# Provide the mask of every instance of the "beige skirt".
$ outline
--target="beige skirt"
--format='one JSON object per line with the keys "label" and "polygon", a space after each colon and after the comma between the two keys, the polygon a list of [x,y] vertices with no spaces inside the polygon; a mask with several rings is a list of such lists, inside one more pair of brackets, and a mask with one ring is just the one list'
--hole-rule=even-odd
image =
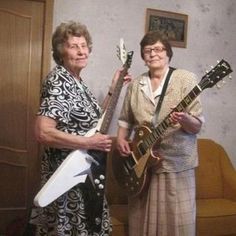
{"label": "beige skirt", "polygon": [[196,199],[195,194],[196,190],[195,185],[195,173],[194,169],[189,170],[177,173],[168,173],[154,174],[151,178],[148,191],[137,197],[129,199],[129,236],[195,236],[196,218]]}

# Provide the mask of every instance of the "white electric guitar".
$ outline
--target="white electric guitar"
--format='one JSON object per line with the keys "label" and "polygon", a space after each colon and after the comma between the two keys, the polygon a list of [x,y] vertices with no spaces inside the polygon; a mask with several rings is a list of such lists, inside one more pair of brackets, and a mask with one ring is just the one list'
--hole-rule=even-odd
{"label": "white electric guitar", "polygon": [[[103,167],[101,167],[106,160],[105,159],[101,152],[94,150],[75,150],[70,153],[53,174],[34,198],[34,204],[40,207],[44,207],[46,206],[76,185],[80,183],[84,183],[88,175],[92,181],[93,185],[95,189],[100,190],[104,193],[105,179],[105,171]],[[124,78],[131,64],[132,59],[133,55],[133,51],[127,53],[126,51],[123,39],[120,39],[120,44],[118,48],[118,56],[121,61],[123,65],[123,69],[118,80],[107,109],[105,110],[96,127],[88,132],[85,136],[89,137],[93,135],[97,132],[104,134],[106,134],[108,130],[120,93],[122,89]],[[91,173],[96,171],[96,168],[98,169],[101,168],[100,173]],[[95,168],[92,168],[93,165]],[[99,191],[97,194],[99,195]]]}

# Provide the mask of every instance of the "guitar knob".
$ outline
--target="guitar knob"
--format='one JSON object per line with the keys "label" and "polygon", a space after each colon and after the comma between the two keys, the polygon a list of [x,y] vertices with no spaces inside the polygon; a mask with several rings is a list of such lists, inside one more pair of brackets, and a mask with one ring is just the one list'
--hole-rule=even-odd
{"label": "guitar knob", "polygon": [[94,181],[95,184],[100,184],[100,180],[96,179]]}
{"label": "guitar knob", "polygon": [[101,219],[97,217],[96,219],[95,217],[95,224],[97,225],[101,224]]}
{"label": "guitar knob", "polygon": [[104,189],[104,185],[103,184],[99,184],[98,187],[100,189]]}
{"label": "guitar knob", "polygon": [[100,180],[104,180],[105,178],[105,176],[103,175],[101,175],[99,176]]}
{"label": "guitar knob", "polygon": [[141,129],[138,133],[139,137],[141,137],[145,134],[144,133]]}

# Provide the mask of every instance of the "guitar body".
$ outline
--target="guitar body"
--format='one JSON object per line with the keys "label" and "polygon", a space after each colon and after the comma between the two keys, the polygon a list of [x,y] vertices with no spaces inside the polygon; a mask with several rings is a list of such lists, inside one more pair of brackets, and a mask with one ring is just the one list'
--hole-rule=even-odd
{"label": "guitar body", "polygon": [[76,150],[71,152],[62,163],[34,198],[34,204],[40,207],[44,207],[46,206],[73,187],[79,183],[84,183],[88,174],[89,174],[89,170],[91,165],[91,158],[88,154],[86,150]]}
{"label": "guitar body", "polygon": [[117,149],[112,156],[112,160],[113,172],[117,180],[120,185],[130,197],[134,197],[138,195],[145,190],[148,185],[149,175],[149,168],[153,165],[158,165],[162,159],[158,156],[154,156],[151,149],[146,150],[143,146],[143,139],[151,133],[150,127],[146,124],[137,128],[133,140],[130,144],[131,151],[131,155],[127,157],[120,156]]}

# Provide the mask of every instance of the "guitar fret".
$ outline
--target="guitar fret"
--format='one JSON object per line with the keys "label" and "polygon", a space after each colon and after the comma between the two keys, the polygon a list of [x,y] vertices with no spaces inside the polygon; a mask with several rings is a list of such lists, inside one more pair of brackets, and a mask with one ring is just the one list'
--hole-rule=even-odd
{"label": "guitar fret", "polygon": [[162,122],[160,125],[159,130],[161,133],[162,135],[164,133],[166,129],[166,125],[165,122]]}
{"label": "guitar fret", "polygon": [[195,86],[190,92],[177,106],[174,110],[175,111],[181,112],[184,111],[187,106],[200,94],[201,90],[199,86]]}
{"label": "guitar fret", "polygon": [[156,139],[155,138],[153,133],[152,132],[149,136],[149,138],[152,144],[154,144]]}
{"label": "guitar fret", "polygon": [[183,111],[186,106],[185,101],[182,101],[181,103],[177,105],[177,106],[174,110],[174,111],[181,112]]}
{"label": "guitar fret", "polygon": [[160,137],[161,135],[161,133],[159,129],[155,129],[156,138]]}
{"label": "guitar fret", "polygon": [[152,141],[149,139],[151,138],[147,138],[146,142],[150,147],[152,145]]}
{"label": "guitar fret", "polygon": [[158,138],[158,136],[155,129],[154,129],[152,133],[154,139],[153,142],[154,144],[155,142]]}
{"label": "guitar fret", "polygon": [[196,98],[200,93],[202,91],[200,87],[199,86],[195,86],[192,91],[194,93],[193,98]]}

